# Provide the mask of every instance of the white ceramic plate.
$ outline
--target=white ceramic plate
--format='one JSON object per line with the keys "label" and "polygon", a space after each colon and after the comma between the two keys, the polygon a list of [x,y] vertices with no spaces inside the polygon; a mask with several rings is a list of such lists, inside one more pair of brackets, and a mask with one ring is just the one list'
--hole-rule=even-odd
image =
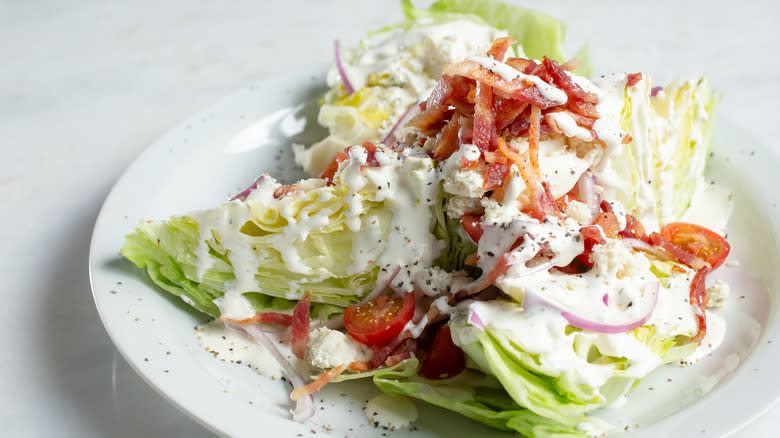
{"label": "white ceramic plate", "polygon": [[[124,238],[140,220],[158,219],[216,205],[243,189],[265,170],[288,182],[298,177],[289,148],[290,142],[309,144],[325,135],[316,124],[316,100],[322,93],[320,75],[292,75],[242,90],[185,122],[150,146],[122,175],[105,202],[95,226],[90,253],[90,273],[95,303],[111,339],[133,368],[170,401],[215,432],[229,436],[284,436],[329,434],[335,436],[380,436],[388,432],[368,426],[361,410],[363,402],[378,391],[365,381],[329,385],[316,397],[320,407],[316,426],[302,425],[290,420],[287,384],[258,375],[248,367],[219,361],[198,346],[193,327],[206,320],[178,299],[158,290],[135,266],[118,255]],[[722,268],[718,274],[730,281],[732,293],[722,314],[729,324],[725,343],[715,354],[686,369],[669,365],[655,372],[630,394],[628,406],[603,412],[621,432],[628,429],[631,437],[689,436],[720,437],[729,435],[769,408],[780,392],[777,365],[780,361],[780,348],[770,342],[777,338],[778,237],[780,233],[777,211],[778,193],[775,187],[780,160],[770,149],[751,141],[746,132],[721,119],[716,130],[716,142],[708,176],[735,192],[736,208],[728,228],[733,250],[731,260],[740,261],[741,268]],[[415,431],[394,431],[392,436],[509,436],[449,412],[419,402],[420,414]]]}

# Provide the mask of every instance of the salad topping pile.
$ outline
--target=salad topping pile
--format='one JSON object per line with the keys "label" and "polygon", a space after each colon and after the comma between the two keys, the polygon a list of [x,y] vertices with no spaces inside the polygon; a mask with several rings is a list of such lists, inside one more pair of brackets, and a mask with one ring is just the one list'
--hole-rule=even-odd
{"label": "salad topping pile", "polygon": [[[293,383],[294,419],[304,422],[315,413],[312,394],[330,382],[369,377],[384,393],[424,400],[494,427],[533,437],[585,436],[604,431],[593,410],[621,403],[639,380],[660,366],[718,345],[724,322],[707,308],[719,307],[729,288],[724,282],[708,286],[707,275],[722,265],[730,250],[718,223],[713,230],[681,220],[696,197],[719,190],[703,183],[715,98],[705,79],[654,87],[646,73],[621,73],[586,79],[576,58],[563,63],[558,45],[561,32],[554,19],[492,2],[438,2],[425,12],[403,3],[409,22],[379,32],[348,53],[339,46],[320,120],[332,133],[313,147],[296,146],[297,161],[316,177],[285,185],[265,174],[239,196],[215,208],[142,224],[126,240],[122,253],[165,289],[232,328],[246,333],[275,355]],[[539,35],[516,32],[532,21],[551,37],[540,44]],[[304,362],[310,367],[311,380],[296,370]],[[277,347],[280,339],[294,356],[292,361]],[[511,32],[495,29],[503,22]]]}

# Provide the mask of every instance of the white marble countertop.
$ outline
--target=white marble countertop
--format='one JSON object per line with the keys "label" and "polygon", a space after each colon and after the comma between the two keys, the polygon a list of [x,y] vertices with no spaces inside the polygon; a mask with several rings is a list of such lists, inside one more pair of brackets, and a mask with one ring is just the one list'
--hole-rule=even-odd
{"label": "white marble countertop", "polygon": [[[367,31],[400,19],[400,10],[394,3],[340,0],[268,2],[238,0],[229,2],[198,1],[62,2],[0,2],[0,143],[3,149],[0,164],[0,275],[6,311],[0,329],[6,336],[0,356],[0,413],[5,436],[28,437],[51,435],[61,437],[214,436],[168,403],[131,370],[106,336],[92,301],[86,268],[92,227],[102,202],[119,175],[148,144],[189,115],[244,86],[288,71],[322,65],[331,59],[333,38],[352,45]],[[768,0],[742,3],[702,1],[630,2],[551,0],[535,7],[569,22],[568,53],[585,41],[590,43],[596,72],[649,71],[660,84],[680,75],[706,74],[724,95],[719,114],[740,124],[764,144],[775,145],[780,97],[780,62],[775,53],[780,43],[780,5]],[[780,426],[780,407],[775,407],[736,435],[748,437],[775,437]]]}

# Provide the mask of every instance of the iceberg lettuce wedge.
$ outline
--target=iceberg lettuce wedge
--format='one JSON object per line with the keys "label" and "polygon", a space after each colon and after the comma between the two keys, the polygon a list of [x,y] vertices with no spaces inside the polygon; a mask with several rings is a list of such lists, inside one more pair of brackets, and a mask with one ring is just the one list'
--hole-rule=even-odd
{"label": "iceberg lettuce wedge", "polygon": [[[394,266],[414,263],[416,270],[430,267],[444,244],[431,233],[433,225],[430,209],[438,196],[438,184],[429,183],[435,174],[431,158],[404,157],[388,150],[376,151],[385,165],[362,169],[368,156],[362,147],[353,147],[350,159],[335,176],[333,184],[327,185],[325,180],[300,181],[297,186],[282,186],[270,177],[264,176],[256,189],[244,200],[232,200],[213,209],[200,211],[162,221],[148,221],[140,224],[133,233],[127,236],[121,253],[140,268],[146,268],[151,279],[163,289],[179,297],[199,310],[215,317],[224,314],[225,301],[241,301],[244,313],[258,311],[288,311],[307,291],[311,292],[314,314],[326,318],[359,301],[373,289],[380,275],[387,277]],[[397,240],[400,229],[416,239],[414,247]],[[391,194],[387,189],[391,184],[399,188]],[[398,276],[416,275],[413,269]],[[232,298],[224,296],[232,291]]]}
{"label": "iceberg lettuce wedge", "polygon": [[654,87],[649,77],[643,73],[643,78],[633,86],[626,87],[621,118],[621,126],[631,137],[631,141],[610,155],[610,166],[615,179],[609,182],[614,194],[610,196],[624,205],[627,210],[647,225],[655,226],[677,220],[683,215],[690,205],[697,188],[702,184],[705,167],[711,147],[713,119],[718,97],[706,79],[671,82],[666,88]]}

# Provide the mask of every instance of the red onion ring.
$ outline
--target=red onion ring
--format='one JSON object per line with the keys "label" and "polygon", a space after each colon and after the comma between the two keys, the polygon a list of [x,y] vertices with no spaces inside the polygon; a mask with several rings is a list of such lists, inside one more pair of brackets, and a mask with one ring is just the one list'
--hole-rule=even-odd
{"label": "red onion ring", "polygon": [[407,117],[412,111],[413,109],[418,108],[418,102],[414,102],[411,106],[408,107],[396,122],[388,133],[382,141],[383,145],[388,146],[396,140],[394,133],[399,126],[404,122]]}
{"label": "red onion ring", "polygon": [[342,62],[340,43],[338,40],[334,40],[334,44],[335,60],[337,69],[339,73],[346,91],[348,95],[352,95],[355,91],[352,85],[349,80]]}
{"label": "red onion ring", "polygon": [[267,176],[264,174],[258,177],[251,185],[242,191],[231,198],[230,197],[230,201],[236,200],[245,201],[249,194],[258,187],[258,183],[263,180]]}
{"label": "red onion ring", "polygon": [[579,196],[588,208],[591,217],[587,225],[594,223],[593,222],[600,212],[601,196],[597,193],[595,188],[596,184],[595,178],[590,171],[586,171],[581,176],[577,183],[577,187],[579,194]]}
{"label": "red onion ring", "polygon": [[362,305],[372,300],[381,294],[392,282],[401,270],[401,266],[399,264],[391,274],[385,281],[376,283],[374,289],[364,298],[360,301],[358,305]]}
{"label": "red onion ring", "polygon": [[656,288],[649,304],[649,308],[645,315],[637,320],[624,324],[608,324],[596,322],[574,314],[565,310],[556,304],[537,294],[526,292],[523,302],[524,308],[530,308],[539,305],[554,309],[560,312],[563,317],[573,326],[584,330],[609,334],[624,333],[632,330],[642,325],[650,319],[656,306],[660,288],[660,282],[656,282]]}
{"label": "red onion ring", "polygon": [[[295,388],[302,387],[306,385],[305,381],[292,364],[284,356],[278,349],[270,338],[266,334],[260,326],[256,325],[242,325],[227,323],[228,326],[245,332],[250,335],[253,339],[265,347],[274,357],[284,369],[288,378]],[[298,422],[305,422],[314,416],[316,412],[314,397],[310,394],[297,400],[293,415],[293,419]]]}

